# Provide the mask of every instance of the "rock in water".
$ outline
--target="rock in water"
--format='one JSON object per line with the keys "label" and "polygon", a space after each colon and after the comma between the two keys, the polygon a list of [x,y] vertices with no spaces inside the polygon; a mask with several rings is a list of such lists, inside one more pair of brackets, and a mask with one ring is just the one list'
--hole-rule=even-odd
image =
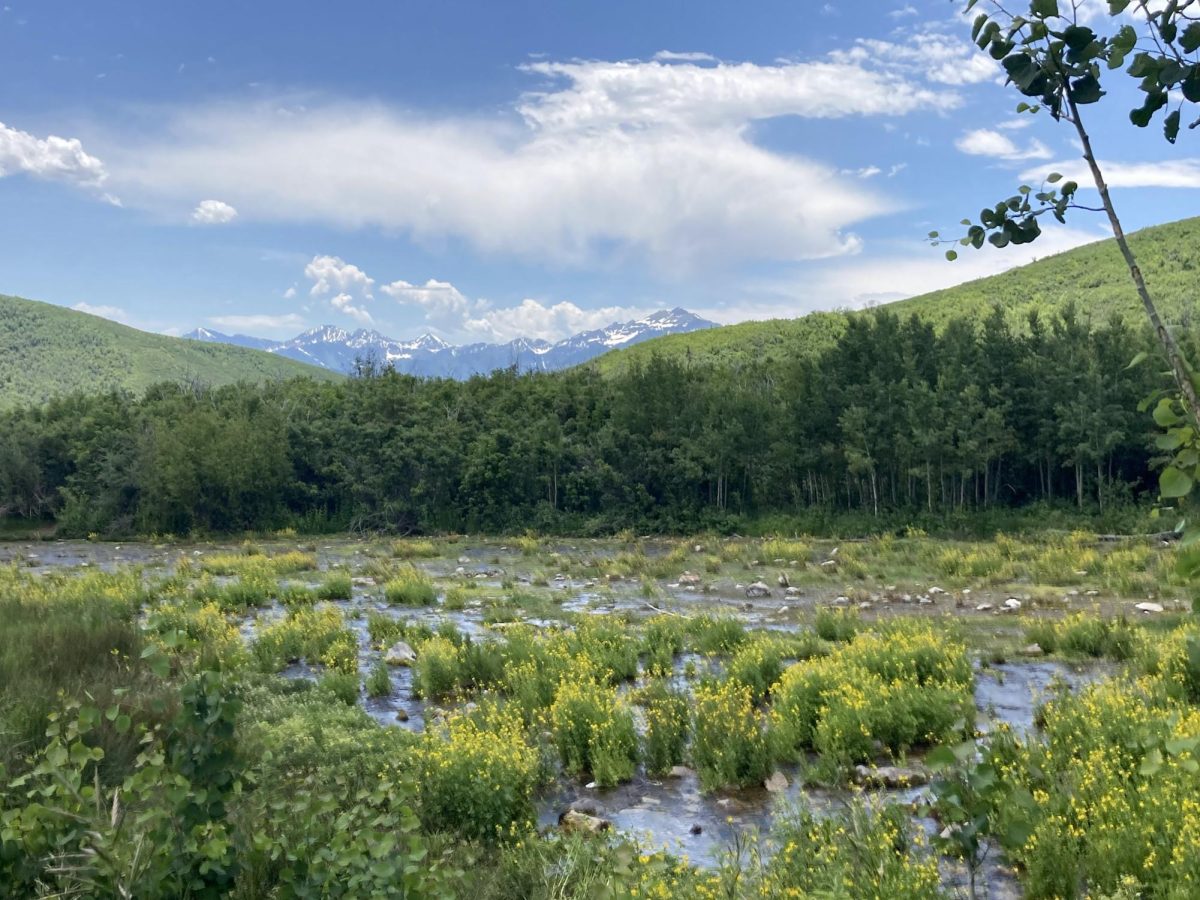
{"label": "rock in water", "polygon": [[771,591],[768,585],[761,581],[757,581],[749,585],[745,591],[746,596],[750,598],[770,597]]}
{"label": "rock in water", "polygon": [[388,650],[384,660],[386,664],[394,666],[411,666],[416,660],[416,654],[412,647],[405,641],[399,641]]}
{"label": "rock in water", "polygon": [[854,772],[854,781],[858,784],[870,787],[880,787],[890,789],[905,788],[917,785],[922,785],[928,783],[928,774],[921,769],[893,766],[886,766],[874,768],[863,765],[856,765]]}
{"label": "rock in water", "polygon": [[605,819],[569,809],[560,816],[559,825],[565,832],[576,832],[590,834],[598,834],[611,828],[611,822]]}
{"label": "rock in water", "polygon": [[1164,611],[1164,607],[1160,604],[1152,602],[1142,602],[1135,605],[1135,609],[1144,613],[1160,613]]}
{"label": "rock in water", "polygon": [[773,793],[781,793],[787,790],[789,783],[787,777],[781,772],[776,770],[764,781],[764,786],[767,791]]}

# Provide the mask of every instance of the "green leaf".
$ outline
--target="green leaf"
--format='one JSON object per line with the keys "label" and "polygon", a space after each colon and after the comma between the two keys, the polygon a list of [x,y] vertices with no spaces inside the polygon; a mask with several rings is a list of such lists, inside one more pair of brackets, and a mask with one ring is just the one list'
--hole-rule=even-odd
{"label": "green leaf", "polygon": [[1179,415],[1175,412],[1173,402],[1170,397],[1163,397],[1159,401],[1154,410],[1152,415],[1155,423],[1161,427],[1166,428],[1174,426],[1179,424],[1183,421]]}
{"label": "green leaf", "polygon": [[1137,354],[1126,367],[1126,370],[1134,368],[1148,358],[1148,354],[1146,351],[1142,351]]}
{"label": "green leaf", "polygon": [[1057,0],[1032,0],[1030,8],[1033,15],[1043,18],[1056,17],[1060,15]]}
{"label": "green leaf", "polygon": [[1045,179],[1048,183],[1053,184],[1059,182],[1063,177],[1060,173],[1052,172]]}
{"label": "green leaf", "polygon": [[1180,126],[1180,110],[1176,109],[1167,116],[1164,121],[1164,135],[1167,141],[1173,144],[1177,139]]}
{"label": "green leaf", "polygon": [[1095,34],[1093,30],[1084,26],[1072,25],[1065,28],[1061,35],[1062,39],[1072,51],[1079,52],[1088,47],[1095,39]]}
{"label": "green leaf", "polygon": [[959,257],[956,251],[952,249],[946,251],[945,256],[947,260],[953,262]]}
{"label": "green leaf", "polygon": [[1186,53],[1191,53],[1200,48],[1200,22],[1193,22],[1185,29],[1178,39],[1180,48]]}
{"label": "green leaf", "polygon": [[1157,436],[1154,443],[1159,450],[1170,451],[1177,449],[1182,443],[1182,439],[1177,432],[1173,431],[1168,433]]}
{"label": "green leaf", "polygon": [[1105,93],[1101,88],[1099,82],[1094,76],[1089,74],[1075,80],[1072,85],[1072,97],[1077,104],[1089,104],[1098,102]]}
{"label": "green leaf", "polygon": [[1165,498],[1177,498],[1186,496],[1192,491],[1193,481],[1192,476],[1173,466],[1169,466],[1160,475],[1160,495]]}
{"label": "green leaf", "polygon": [[946,746],[939,746],[930,751],[927,755],[925,761],[926,766],[932,770],[937,771],[952,767],[957,764],[958,758],[952,749]]}

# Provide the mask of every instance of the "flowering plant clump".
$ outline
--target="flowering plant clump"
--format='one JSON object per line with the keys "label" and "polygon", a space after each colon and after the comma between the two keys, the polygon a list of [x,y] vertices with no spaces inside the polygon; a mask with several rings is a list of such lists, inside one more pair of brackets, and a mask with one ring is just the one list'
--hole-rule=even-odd
{"label": "flowering plant clump", "polygon": [[703,787],[710,790],[725,787],[740,787],[761,783],[770,770],[770,753],[760,714],[755,706],[751,689],[738,681],[726,680],[719,682],[701,684],[697,689],[694,702],[695,722],[692,756]]}
{"label": "flowering plant clump", "polygon": [[901,622],[875,632],[862,632],[827,657],[807,660],[789,667],[773,691],[772,738],[776,752],[785,757],[804,750],[816,750],[841,764],[871,760],[881,747],[898,755],[915,746],[945,741],[963,732],[974,717],[973,676],[965,646],[929,624]]}
{"label": "flowering plant clump", "polygon": [[478,719],[463,715],[452,716],[443,730],[432,729],[426,733],[418,750],[418,770],[420,774],[420,816],[427,829],[453,832],[475,839],[495,839],[513,824],[531,821],[533,814],[532,797],[538,782],[539,764],[537,752],[528,742],[523,726],[518,718],[504,711],[493,710]]}
{"label": "flowering plant clump", "polygon": [[610,786],[633,777],[637,761],[637,738],[631,711],[626,704],[618,699],[614,689],[589,681],[568,681],[563,683],[550,710],[550,717],[554,738],[564,770],[573,775],[591,774],[600,786]]}

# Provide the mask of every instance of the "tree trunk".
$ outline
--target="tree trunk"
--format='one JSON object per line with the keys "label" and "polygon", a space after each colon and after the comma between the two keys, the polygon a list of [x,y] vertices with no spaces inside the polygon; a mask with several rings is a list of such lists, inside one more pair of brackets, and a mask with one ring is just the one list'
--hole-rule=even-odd
{"label": "tree trunk", "polygon": [[1072,120],[1083,149],[1083,157],[1088,165],[1114,235],[1151,325],[1166,355],[1189,416],[1196,427],[1200,430],[1200,404],[1189,366],[1173,337],[1162,321],[1147,288],[1137,260],[1129,245],[1111,199],[1108,188],[1094,154],[1088,133],[1084,127],[1069,84],[1064,80],[1066,97]]}

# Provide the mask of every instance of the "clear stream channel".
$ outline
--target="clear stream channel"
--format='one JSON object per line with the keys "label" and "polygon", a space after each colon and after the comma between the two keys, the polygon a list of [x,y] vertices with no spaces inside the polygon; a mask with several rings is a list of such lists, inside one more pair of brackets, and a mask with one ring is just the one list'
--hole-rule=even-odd
{"label": "clear stream channel", "polygon": [[[856,795],[848,790],[803,787],[794,767],[782,769],[790,784],[786,791],[772,794],[762,788],[715,794],[702,793],[695,775],[657,780],[641,776],[610,790],[591,789],[580,782],[562,779],[539,798],[539,822],[549,827],[573,801],[589,803],[618,829],[704,866],[730,850],[737,833],[753,830],[767,836],[773,820],[801,803],[818,812],[837,809]],[[1112,671],[1102,666],[1080,669],[1052,660],[1026,660],[978,668],[975,692],[979,728],[984,731],[1001,721],[1022,732],[1033,728],[1036,705],[1059,684],[1072,689]],[[0,543],[0,565],[14,563],[36,573],[94,567],[110,571],[123,566],[142,566],[147,578],[168,574],[180,559],[236,550],[238,545],[59,542]],[[478,602],[460,611],[389,607],[374,582],[357,574],[379,544],[342,538],[315,546],[322,573],[303,573],[286,580],[311,585],[328,567],[346,567],[355,575],[353,599],[339,603],[358,635],[363,672],[376,661],[381,652],[369,646],[365,616],[369,609],[409,621],[450,622],[475,640],[488,634]],[[792,630],[800,626],[789,613],[828,601],[817,588],[794,597],[775,596],[747,602],[739,586],[728,580],[703,593],[669,584],[670,612],[711,611],[736,616],[749,627]],[[528,585],[531,560],[497,542],[465,542],[454,546],[455,556],[417,561],[417,565],[435,578],[474,577],[482,587],[500,591],[502,576]],[[639,580],[604,585],[557,576],[547,582],[562,611],[600,615],[619,613],[652,614],[639,591]],[[361,700],[365,709],[383,726],[420,730],[436,708],[412,696],[412,671],[406,667],[391,668],[392,692],[385,698]],[[993,863],[984,874],[992,897],[1020,896],[1014,880]],[[242,622],[243,634],[251,636],[258,620],[281,617],[286,611],[278,604],[251,611]],[[601,555],[612,552],[612,542],[581,542],[559,548],[564,553]],[[925,788],[917,787],[899,791],[876,791],[871,795],[916,805]],[[717,664],[700,656],[686,656],[676,662],[679,681],[689,659],[699,671]],[[297,663],[284,672],[285,677],[315,677],[307,667]],[[266,547],[268,553],[295,548],[295,543]],[[530,625],[550,625],[552,620],[525,619]],[[959,880],[953,872],[946,873],[951,883]],[[935,823],[917,818],[929,830]]]}

